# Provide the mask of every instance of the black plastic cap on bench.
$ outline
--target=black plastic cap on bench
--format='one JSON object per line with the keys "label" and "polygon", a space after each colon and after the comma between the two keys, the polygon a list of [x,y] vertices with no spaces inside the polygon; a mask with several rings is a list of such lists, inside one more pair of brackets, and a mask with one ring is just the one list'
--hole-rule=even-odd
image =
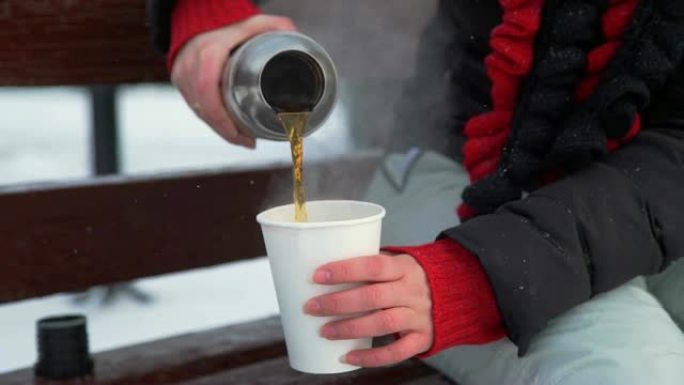
{"label": "black plastic cap on bench", "polygon": [[62,380],[90,376],[93,372],[93,361],[89,351],[88,337],[85,316],[79,315],[64,315],[42,319],[37,322],[38,356],[38,361],[35,366],[35,375],[45,379]]}

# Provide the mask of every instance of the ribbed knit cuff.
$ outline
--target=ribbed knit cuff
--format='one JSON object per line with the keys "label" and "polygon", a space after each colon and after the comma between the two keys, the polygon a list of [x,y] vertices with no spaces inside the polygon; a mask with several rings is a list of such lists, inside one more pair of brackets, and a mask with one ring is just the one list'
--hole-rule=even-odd
{"label": "ribbed knit cuff", "polygon": [[177,54],[186,42],[198,34],[223,27],[230,24],[241,21],[260,12],[258,7],[248,0],[178,0],[172,14],[171,41],[170,48],[167,57],[167,65],[170,71]]}
{"label": "ribbed knit cuff", "polygon": [[445,349],[458,345],[484,344],[500,339],[506,335],[491,285],[477,257],[451,239],[443,239],[433,243],[414,247],[388,247],[382,249],[394,253],[404,253],[412,255],[425,271],[430,286],[434,329],[433,345],[428,351],[418,356],[422,358],[433,355]]}

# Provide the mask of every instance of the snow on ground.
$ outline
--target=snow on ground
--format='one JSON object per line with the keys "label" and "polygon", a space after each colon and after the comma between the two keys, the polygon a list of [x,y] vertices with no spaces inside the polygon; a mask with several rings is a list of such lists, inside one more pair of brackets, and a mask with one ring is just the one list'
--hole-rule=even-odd
{"label": "snow on ground", "polygon": [[[0,306],[0,373],[32,364],[35,360],[35,321],[41,317],[63,313],[79,312],[87,314],[92,350],[98,351],[192,331],[265,317],[278,313],[267,260],[261,259],[174,274],[137,281],[136,286],[153,296],[155,300],[148,306],[125,298],[103,307],[99,301],[91,301],[81,305],[74,303],[72,295],[57,295]],[[84,89],[66,88],[43,89],[4,89],[0,91],[0,185],[28,182],[82,178],[89,176],[89,107],[88,94]],[[288,144],[261,141],[253,152],[225,144],[193,115],[176,92],[168,86],[136,86],[121,89],[119,115],[122,131],[123,172],[129,174],[207,168],[238,164],[253,164],[274,161],[289,161]],[[344,109],[341,105],[324,127],[306,141],[307,159],[321,158],[351,151]]]}
{"label": "snow on ground", "polygon": [[137,281],[134,285],[154,298],[150,304],[139,303],[127,297],[121,298],[109,306],[103,306],[101,301],[94,298],[83,304],[73,302],[74,295],[62,294],[0,306],[0,319],[2,332],[0,336],[0,372],[27,366],[35,362],[35,321],[42,317],[65,313],[81,313],[87,315],[91,350],[99,351],[169,336],[261,318],[278,313],[277,305],[267,260],[261,257],[256,260],[174,274]]}

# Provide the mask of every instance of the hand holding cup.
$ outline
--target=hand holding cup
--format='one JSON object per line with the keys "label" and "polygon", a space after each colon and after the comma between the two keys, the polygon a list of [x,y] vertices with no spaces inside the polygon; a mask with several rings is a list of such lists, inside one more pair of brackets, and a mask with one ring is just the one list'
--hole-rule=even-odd
{"label": "hand holding cup", "polygon": [[[387,255],[378,255],[355,258],[325,264],[316,270],[313,277],[314,282],[324,285],[355,284],[362,283],[365,285],[313,298],[305,304],[305,311],[309,314],[317,316],[351,316],[351,318],[333,321],[324,325],[320,332],[323,337],[332,340],[354,339],[381,336],[393,334],[398,336],[397,340],[386,346],[368,349],[355,350],[347,354],[344,359],[348,364],[366,367],[374,367],[395,364],[428,350],[432,344],[433,334],[430,291],[426,275],[422,268],[412,256],[405,254],[393,256]],[[364,314],[356,317],[352,315],[360,313]]]}

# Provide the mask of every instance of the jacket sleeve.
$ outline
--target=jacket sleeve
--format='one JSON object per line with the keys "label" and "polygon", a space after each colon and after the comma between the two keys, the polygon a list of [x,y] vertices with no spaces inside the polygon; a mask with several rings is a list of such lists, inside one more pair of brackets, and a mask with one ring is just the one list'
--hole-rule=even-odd
{"label": "jacket sleeve", "polygon": [[[174,8],[178,0],[147,0],[147,8],[153,44],[156,49],[163,53],[168,53],[171,47],[172,16]],[[224,0],[221,7],[213,14],[214,18],[223,18],[228,22],[239,20],[241,15],[247,15],[246,8],[253,9],[266,1],[250,0]],[[192,5],[198,8],[206,8],[206,2],[202,3],[203,0],[197,0]]]}
{"label": "jacket sleeve", "polygon": [[546,326],[549,320],[598,293],[612,289],[636,276],[657,273],[684,253],[684,236],[680,233],[684,227],[684,120],[680,119],[644,131],[629,145],[587,168],[532,193],[524,199],[503,206],[496,213],[475,218],[443,233],[477,255],[492,285],[502,318],[511,340],[518,345],[520,354],[524,354],[533,336]]}
{"label": "jacket sleeve", "polygon": [[170,42],[171,16],[176,0],[148,0],[147,3],[148,17],[150,22],[150,26],[153,44],[156,49],[163,53],[168,53]]}

